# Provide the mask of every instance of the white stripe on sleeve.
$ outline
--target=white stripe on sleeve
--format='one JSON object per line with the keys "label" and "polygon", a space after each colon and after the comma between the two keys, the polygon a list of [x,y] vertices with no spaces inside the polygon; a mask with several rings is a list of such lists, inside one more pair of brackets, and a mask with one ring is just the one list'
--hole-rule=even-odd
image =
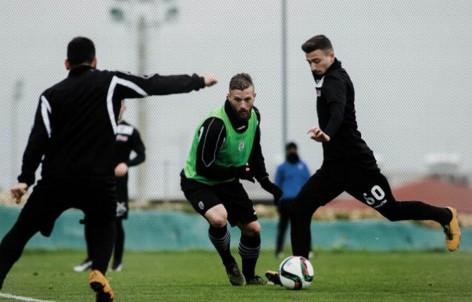
{"label": "white stripe on sleeve", "polygon": [[47,99],[43,96],[41,96],[41,113],[42,119],[48,135],[48,137],[51,137],[51,127],[50,122],[49,115],[51,112],[51,107]]}
{"label": "white stripe on sleeve", "polygon": [[117,131],[117,126],[113,109],[113,97],[114,91],[117,85],[121,85],[129,88],[133,90],[139,94],[143,96],[148,96],[148,94],[140,87],[134,83],[128,80],[120,78],[116,76],[113,76],[112,80],[109,87],[107,94],[107,110],[109,115],[113,130],[116,135]]}

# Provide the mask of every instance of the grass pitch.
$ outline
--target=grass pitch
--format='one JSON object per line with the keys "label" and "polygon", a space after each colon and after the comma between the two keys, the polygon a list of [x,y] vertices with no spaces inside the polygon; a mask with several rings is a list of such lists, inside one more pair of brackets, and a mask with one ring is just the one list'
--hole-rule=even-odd
{"label": "grass pitch", "polygon": [[[472,301],[472,253],[460,252],[456,253],[430,252],[391,252],[387,253],[361,252],[318,252],[312,261],[315,271],[315,281],[310,289],[298,291],[290,291],[277,286],[256,286],[234,287],[230,286],[216,252],[190,251],[188,252],[158,252],[154,253],[130,252],[125,253],[124,268],[122,272],[112,272],[108,274],[115,292],[117,302],[128,301],[136,302],[153,301],[186,301],[251,302],[268,301],[272,302],[285,301]],[[75,302],[94,301],[93,293],[88,287],[87,281],[88,273],[74,273],[71,268],[83,258],[83,253],[66,251],[54,252],[27,251],[14,267],[4,284],[3,292],[44,300]],[[277,268],[280,260],[275,259],[271,252],[264,252],[260,258],[257,271],[262,276],[265,270]],[[0,297],[0,301],[11,301]]]}

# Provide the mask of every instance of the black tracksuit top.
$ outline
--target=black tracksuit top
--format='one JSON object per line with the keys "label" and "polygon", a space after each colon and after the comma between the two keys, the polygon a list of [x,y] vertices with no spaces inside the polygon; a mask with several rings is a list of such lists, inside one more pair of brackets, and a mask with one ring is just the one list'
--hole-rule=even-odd
{"label": "black tracksuit top", "polygon": [[94,69],[89,66],[80,66],[71,70],[67,78],[46,90],[41,94],[33,125],[23,157],[21,173],[18,177],[19,182],[24,182],[31,186],[35,181],[35,171],[42,162],[42,179],[106,178],[113,177],[115,164],[115,137],[121,100],[128,98],[140,98],[150,95],[163,95],[187,92],[200,89],[205,86],[203,78],[197,75],[179,75],[163,76],[156,74],[148,76],[137,76],[122,72],[104,71]]}
{"label": "black tracksuit top", "polygon": [[336,59],[323,76],[314,76],[316,85],[317,103],[316,105],[319,124],[320,129],[330,136],[331,140],[322,144],[323,148],[324,161],[342,161],[355,163],[367,168],[377,168],[376,161],[371,150],[362,138],[357,125],[355,107],[354,103],[355,97],[354,88],[350,78],[345,69],[341,66],[341,62]]}

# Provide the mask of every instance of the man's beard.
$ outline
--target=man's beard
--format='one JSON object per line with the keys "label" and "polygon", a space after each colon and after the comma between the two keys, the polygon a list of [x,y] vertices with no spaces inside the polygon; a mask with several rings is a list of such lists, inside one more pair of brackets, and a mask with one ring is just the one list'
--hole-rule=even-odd
{"label": "man's beard", "polygon": [[323,74],[319,74],[312,71],[312,74],[315,81],[316,82],[320,81],[323,76]]}
{"label": "man's beard", "polygon": [[246,121],[249,119],[249,112],[245,110],[242,110],[238,112],[238,116],[241,120]]}

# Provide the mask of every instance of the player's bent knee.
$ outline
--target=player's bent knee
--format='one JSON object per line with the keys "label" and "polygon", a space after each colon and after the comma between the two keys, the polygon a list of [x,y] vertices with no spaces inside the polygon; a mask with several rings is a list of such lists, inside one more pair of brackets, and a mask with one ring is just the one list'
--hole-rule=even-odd
{"label": "player's bent knee", "polygon": [[224,227],[227,223],[227,214],[225,213],[215,212],[217,213],[208,213],[205,215],[210,225],[216,228],[220,228]]}
{"label": "player's bent knee", "polygon": [[260,235],[261,231],[261,227],[259,223],[257,222],[253,222],[243,226],[243,233],[248,236],[256,236]]}
{"label": "player's bent knee", "polygon": [[213,217],[215,218],[208,219],[208,220],[211,225],[212,226],[216,228],[223,228],[227,223],[227,219],[224,217]]}
{"label": "player's bent knee", "polygon": [[224,227],[227,223],[227,212],[225,208],[221,205],[216,205],[218,206],[213,207],[206,212],[204,216],[208,221],[210,225],[216,228],[220,228]]}

